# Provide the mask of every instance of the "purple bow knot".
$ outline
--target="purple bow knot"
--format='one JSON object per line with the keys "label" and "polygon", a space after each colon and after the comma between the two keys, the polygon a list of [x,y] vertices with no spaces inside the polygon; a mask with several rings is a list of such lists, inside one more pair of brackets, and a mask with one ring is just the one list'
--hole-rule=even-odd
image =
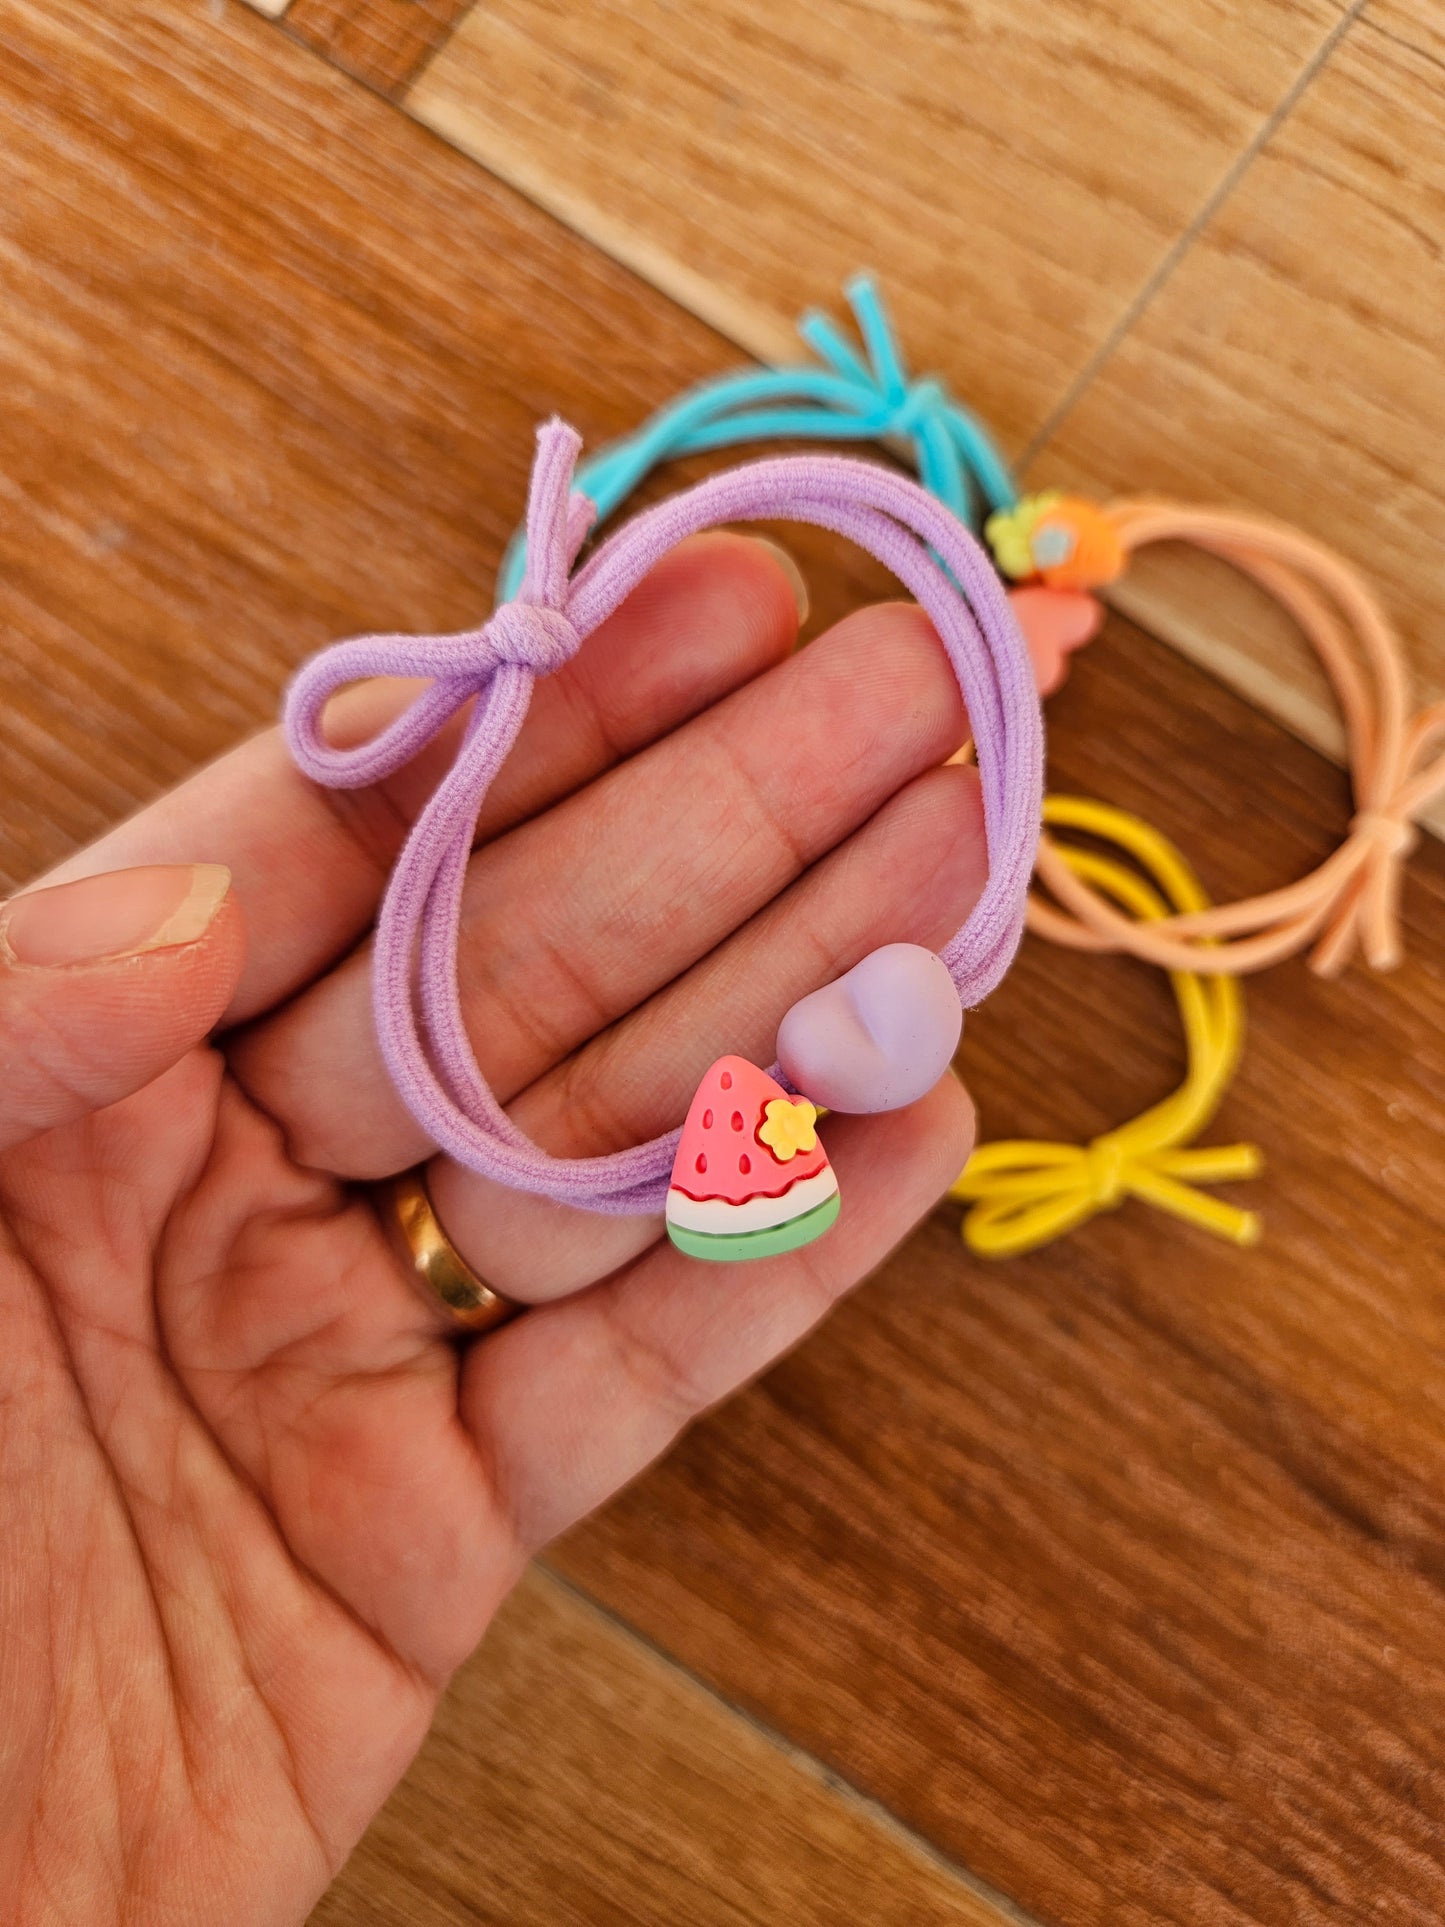
{"label": "purple bow knot", "polygon": [[[335,644],[304,664],[288,690],[284,723],[298,767],[318,782],[338,788],[363,787],[382,780],[413,758],[459,709],[473,698],[517,696],[519,674],[531,679],[558,670],[577,652],[581,639],[566,609],[571,567],[596,514],[587,498],[569,489],[581,442],[575,432],[555,420],[540,433],[527,510],[528,570],[515,599],[501,606],[477,629],[442,635],[377,634]],[[321,724],[326,703],[347,686],[376,677],[428,679],[430,684],[377,736],[352,748],[338,748],[326,740]]]}
{"label": "purple bow knot", "polygon": [[526,668],[535,676],[547,675],[560,668],[575,654],[580,645],[580,639],[565,613],[536,604],[514,601],[500,606],[481,632],[493,647],[497,660]]}

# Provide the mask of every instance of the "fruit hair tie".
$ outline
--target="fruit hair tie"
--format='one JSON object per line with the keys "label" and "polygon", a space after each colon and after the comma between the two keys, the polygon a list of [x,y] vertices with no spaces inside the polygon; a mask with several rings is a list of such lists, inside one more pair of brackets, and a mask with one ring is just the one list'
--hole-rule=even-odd
{"label": "fruit hair tie", "polygon": [[[636,517],[568,576],[594,515],[593,503],[570,487],[581,440],[559,421],[540,430],[527,511],[528,564],[519,591],[476,630],[441,636],[368,636],[331,646],[301,668],[287,695],[286,729],[298,766],[320,784],[365,787],[401,767],[465,704],[474,703],[457,757],[419,817],[394,867],[376,926],[374,1004],[381,1050],[400,1095],[432,1142],[475,1171],[512,1187],[594,1212],[666,1212],[673,1241],[704,1256],[741,1257],[788,1249],[825,1230],[837,1214],[837,1186],[815,1133],[816,1105],[878,1111],[915,1100],[947,1069],[961,1026],[961,1006],[979,1002],[1003,977],[1019,941],[1041,815],[1042,729],[1030,669],[1001,586],[985,554],[954,516],[913,481],[875,466],[832,456],[784,457],[725,472]],[[562,667],[672,546],[715,523],[780,517],[818,524],[852,540],[889,568],[932,618],[974,725],[990,871],[978,904],[938,958],[911,945],[890,945],[789,1011],[779,1032],[779,1064],[768,1072],[725,1058],[705,1078],[683,1133],[673,1132],[627,1151],[586,1159],[550,1158],[509,1120],[484,1080],[465,1030],[455,970],[461,898],[477,813],[520,730],[536,678]],[[325,702],[343,686],[376,675],[434,679],[397,720],[359,749],[333,748],[320,730]]]}
{"label": "fruit hair tie", "polygon": [[1315,871],[1292,885],[1243,901],[1140,923],[1122,914],[1046,841],[1040,846],[1039,873],[1063,910],[1033,901],[1029,925],[1056,941],[1082,948],[1123,950],[1159,966],[1240,973],[1264,968],[1313,943],[1312,966],[1322,976],[1336,975],[1358,947],[1371,968],[1390,969],[1401,961],[1399,905],[1404,863],[1417,841],[1416,819],[1445,782],[1445,701],[1413,714],[1401,642],[1361,573],[1328,547],[1287,525],[1249,515],[1148,499],[1117,501],[1101,509],[1075,498],[1050,494],[1032,497],[990,519],[987,535],[1005,574],[1076,595],[1120,577],[1132,552],[1153,542],[1182,541],[1215,554],[1252,578],[1288,612],[1313,646],[1330,678],[1345,721],[1355,813],[1345,840]]}
{"label": "fruit hair tie", "polygon": [[[1086,1145],[1015,1140],[989,1142],[977,1150],[950,1194],[970,1205],[961,1227],[966,1244],[981,1256],[1004,1257],[1030,1252],[1132,1195],[1242,1246],[1258,1241],[1258,1216],[1205,1194],[1198,1186],[1255,1177],[1261,1168],[1259,1152],[1250,1144],[1188,1149],[1213,1117],[1238,1061],[1244,1034],[1243,996],[1236,977],[1181,970],[1170,974],[1186,1039],[1189,1069],[1182,1085],[1160,1104]],[[1111,842],[1133,859],[1138,871],[1090,848],[1065,843],[1053,846],[1070,869],[1136,919],[1157,921],[1172,912],[1196,913],[1209,907],[1202,886],[1178,850],[1159,833],[1126,812],[1086,799],[1050,795],[1044,802],[1044,823]]]}

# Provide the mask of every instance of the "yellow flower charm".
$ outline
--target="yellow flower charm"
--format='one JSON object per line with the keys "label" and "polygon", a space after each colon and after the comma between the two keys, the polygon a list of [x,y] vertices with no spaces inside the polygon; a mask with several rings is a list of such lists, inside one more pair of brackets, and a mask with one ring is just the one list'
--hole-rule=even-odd
{"label": "yellow flower charm", "polygon": [[793,1100],[782,1098],[769,1101],[765,1107],[764,1120],[757,1132],[758,1140],[768,1148],[779,1162],[788,1163],[796,1154],[814,1151],[817,1143],[815,1126],[818,1113],[815,1105],[803,1099]]}
{"label": "yellow flower charm", "polygon": [[1055,490],[1022,497],[1011,509],[997,511],[987,519],[984,532],[1000,571],[1012,580],[1024,580],[1036,574],[1037,568],[1033,547],[1033,535],[1038,524],[1061,500],[1061,493]]}

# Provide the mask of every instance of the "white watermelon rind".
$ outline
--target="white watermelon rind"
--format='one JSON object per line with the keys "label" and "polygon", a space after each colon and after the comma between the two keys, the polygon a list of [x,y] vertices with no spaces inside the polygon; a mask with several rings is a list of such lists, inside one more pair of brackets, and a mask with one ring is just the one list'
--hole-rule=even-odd
{"label": "white watermelon rind", "polygon": [[837,1190],[810,1211],[777,1225],[742,1233],[701,1233],[689,1230],[669,1220],[667,1224],[668,1235],[674,1246],[689,1256],[710,1261],[734,1262],[783,1254],[808,1244],[829,1230],[838,1217],[841,1200]]}

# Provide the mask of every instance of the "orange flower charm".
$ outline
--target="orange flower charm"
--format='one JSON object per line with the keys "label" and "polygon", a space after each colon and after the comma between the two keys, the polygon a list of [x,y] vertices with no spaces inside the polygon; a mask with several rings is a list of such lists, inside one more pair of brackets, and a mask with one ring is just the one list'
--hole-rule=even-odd
{"label": "orange flower charm", "polygon": [[989,518],[984,531],[1001,572],[1015,581],[1038,580],[1052,589],[1087,590],[1115,581],[1124,571],[1127,557],[1117,528],[1102,509],[1085,499],[1052,491],[1022,498],[1012,509],[1000,511]]}

